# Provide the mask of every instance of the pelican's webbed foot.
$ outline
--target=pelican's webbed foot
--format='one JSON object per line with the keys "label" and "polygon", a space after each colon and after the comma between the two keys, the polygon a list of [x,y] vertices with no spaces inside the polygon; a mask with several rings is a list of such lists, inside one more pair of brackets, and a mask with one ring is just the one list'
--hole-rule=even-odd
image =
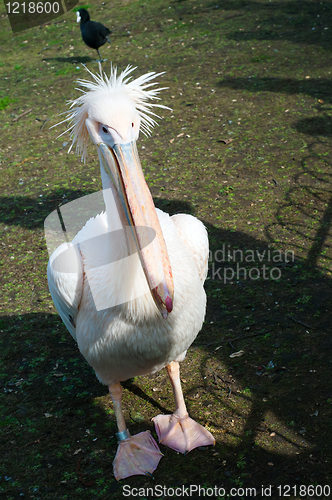
{"label": "pelican's webbed foot", "polygon": [[189,452],[193,449],[200,446],[215,445],[215,440],[210,432],[201,425],[196,422],[188,416],[179,417],[173,414],[171,415],[158,415],[153,419],[158,437],[160,443],[165,445],[177,451],[185,454]]}
{"label": "pelican's webbed foot", "polygon": [[151,475],[152,473],[157,467],[162,455],[156,442],[149,431],[145,431],[133,436],[130,436],[126,439],[120,441],[118,447],[116,456],[113,463],[114,474],[117,480],[123,479],[133,475]]}

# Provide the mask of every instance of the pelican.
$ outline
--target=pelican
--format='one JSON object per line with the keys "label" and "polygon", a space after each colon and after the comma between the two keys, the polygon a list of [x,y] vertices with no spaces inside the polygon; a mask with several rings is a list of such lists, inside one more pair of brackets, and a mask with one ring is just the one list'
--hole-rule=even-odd
{"label": "pelican", "polygon": [[99,156],[105,211],[88,221],[72,240],[59,246],[50,257],[47,272],[50,292],[56,308],[67,328],[78,344],[79,350],[94,370],[99,381],[108,386],[116,417],[118,448],[113,464],[114,474],[118,480],[137,474],[151,475],[158,465],[162,455],[158,445],[148,430],[132,436],[127,428],[121,406],[122,394],[121,382],[136,376],[154,373],[166,367],[174,391],[175,409],[171,415],[158,415],[153,419],[159,442],[184,454],[199,446],[213,445],[215,441],[211,433],[188,416],[180,381],[179,365],[202,326],[206,309],[206,297],[203,285],[207,275],[208,255],[208,239],[205,227],[197,218],[186,214],[170,216],[155,207],[141,167],[136,144],[141,129],[148,136],[158,117],[151,109],[167,107],[150,101],[157,99],[162,88],[156,88],[154,79],[163,73],[151,72],[133,80],[131,73],[135,68],[128,66],[119,76],[116,68],[112,67],[109,78],[105,73],[91,74],[92,80],[79,80],[81,95],[70,103],[64,122],[68,122],[73,146],[85,162],[89,135],[96,147]]}

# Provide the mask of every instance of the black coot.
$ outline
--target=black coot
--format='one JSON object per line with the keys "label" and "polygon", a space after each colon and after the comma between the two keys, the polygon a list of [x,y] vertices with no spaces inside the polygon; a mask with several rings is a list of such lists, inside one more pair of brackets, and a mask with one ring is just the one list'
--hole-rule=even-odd
{"label": "black coot", "polygon": [[97,50],[100,61],[101,63],[102,60],[98,49],[108,41],[110,44],[110,40],[108,36],[110,34],[110,30],[102,24],[98,22],[92,21],[91,22],[89,14],[86,9],[82,8],[77,11],[77,22],[80,22],[80,27],[83,40],[86,44],[89,47]]}

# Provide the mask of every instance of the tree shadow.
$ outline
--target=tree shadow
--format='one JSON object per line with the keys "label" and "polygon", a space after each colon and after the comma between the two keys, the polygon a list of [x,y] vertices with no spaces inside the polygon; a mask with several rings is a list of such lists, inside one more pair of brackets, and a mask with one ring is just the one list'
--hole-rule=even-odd
{"label": "tree shadow", "polygon": [[43,227],[46,217],[53,211],[69,202],[81,197],[92,193],[92,190],[87,190],[83,192],[82,190],[67,190],[65,195],[62,188],[44,196],[36,198],[22,195],[16,196],[0,196],[0,222],[6,225],[10,225],[22,227],[30,229]]}
{"label": "tree shadow", "polygon": [[306,118],[300,120],[296,122],[294,128],[300,132],[312,136],[321,136],[332,137],[332,117],[326,114],[325,116]]}
{"label": "tree shadow", "polygon": [[258,19],[254,26],[247,28],[242,31],[236,31],[226,36],[234,41],[260,40],[265,40],[269,41],[278,40],[289,40],[293,43],[309,45],[319,45],[327,50],[331,50],[331,34],[328,28],[328,20],[331,16],[332,12],[332,7],[330,2],[318,2],[306,1],[272,2],[269,4],[264,4],[260,2],[244,1],[227,1],[222,3],[222,9],[227,10],[233,10],[237,9],[244,13],[254,12],[258,14],[263,11],[267,11],[269,15],[264,19]]}
{"label": "tree shadow", "polygon": [[[265,226],[265,233],[267,240],[273,244],[277,238],[276,229],[282,227],[288,231],[291,240],[309,238],[310,244],[307,254],[306,263],[313,268],[319,267],[319,259],[322,255],[324,247],[330,249],[330,245],[327,241],[330,232],[332,220],[332,192],[331,183],[332,179],[331,170],[331,161],[327,156],[323,158],[317,155],[316,150],[321,144],[321,138],[317,139],[308,143],[307,148],[308,152],[301,160],[301,171],[293,175],[293,180],[295,185],[289,188],[285,195],[284,202],[279,205],[275,215],[276,222]],[[286,213],[290,210],[299,214],[296,218],[290,218]],[[314,224],[316,228],[308,237],[308,227],[313,227]],[[330,260],[330,255],[326,254],[325,259]],[[319,161],[320,167],[316,168]]]}
{"label": "tree shadow", "polygon": [[235,77],[237,78],[227,77],[219,81],[218,85],[221,87],[226,87],[238,90],[245,90],[249,92],[267,92],[305,95],[309,95],[314,98],[319,98],[329,103],[332,103],[331,85],[332,81],[331,79],[309,79],[297,80],[290,78],[268,77]]}

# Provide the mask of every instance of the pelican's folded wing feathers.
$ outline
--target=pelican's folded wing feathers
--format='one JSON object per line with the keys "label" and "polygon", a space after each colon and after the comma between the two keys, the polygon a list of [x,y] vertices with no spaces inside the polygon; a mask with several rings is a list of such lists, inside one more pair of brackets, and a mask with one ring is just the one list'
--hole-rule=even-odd
{"label": "pelican's folded wing feathers", "polygon": [[47,269],[47,273],[49,288],[53,301],[58,312],[71,335],[76,339],[76,319],[82,295],[83,281],[83,267],[82,260],[78,245],[74,245],[71,243],[64,243],[56,249],[50,257]]}
{"label": "pelican's folded wing feathers", "polygon": [[205,281],[208,271],[209,245],[207,231],[203,223],[196,218],[188,214],[178,214],[171,217],[177,229],[177,230],[183,241],[190,249],[194,257],[202,283]]}

